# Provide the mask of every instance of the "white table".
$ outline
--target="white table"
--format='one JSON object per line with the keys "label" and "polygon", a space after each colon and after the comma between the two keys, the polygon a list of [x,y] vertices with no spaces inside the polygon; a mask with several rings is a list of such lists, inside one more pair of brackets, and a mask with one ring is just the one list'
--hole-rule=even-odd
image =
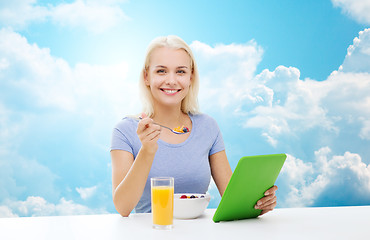
{"label": "white table", "polygon": [[100,239],[104,240],[119,239],[158,239],[162,240],[173,239],[201,239],[208,240],[221,239],[225,240],[238,239],[321,239],[370,239],[370,205],[361,207],[302,208],[285,208],[277,209],[259,218],[227,222],[213,223],[212,218],[215,209],[208,209],[200,218],[192,220],[174,220],[174,228],[169,231],[152,229],[152,223],[151,214],[133,214],[126,218],[117,214],[95,215],[16,218],[0,218],[0,240],[13,239],[60,239],[67,240],[74,239],[85,240]]}

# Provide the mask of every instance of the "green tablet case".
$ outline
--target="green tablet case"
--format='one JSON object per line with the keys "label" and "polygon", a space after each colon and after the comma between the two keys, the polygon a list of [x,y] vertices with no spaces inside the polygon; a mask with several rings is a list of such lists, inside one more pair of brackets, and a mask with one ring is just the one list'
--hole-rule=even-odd
{"label": "green tablet case", "polygon": [[257,201],[264,196],[264,192],[273,186],[286,159],[286,154],[272,154],[270,155],[247,156],[240,159],[237,165],[225,191],[221,199],[221,201],[213,217],[214,222],[235,220],[258,217],[261,212],[261,210],[253,208]]}

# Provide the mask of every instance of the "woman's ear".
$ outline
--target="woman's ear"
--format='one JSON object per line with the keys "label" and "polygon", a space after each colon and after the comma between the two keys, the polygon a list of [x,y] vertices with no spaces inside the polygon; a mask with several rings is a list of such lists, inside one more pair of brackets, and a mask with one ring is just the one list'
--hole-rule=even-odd
{"label": "woman's ear", "polygon": [[148,72],[147,69],[144,69],[143,72],[144,81],[147,87],[148,86],[150,85],[150,84],[148,76]]}

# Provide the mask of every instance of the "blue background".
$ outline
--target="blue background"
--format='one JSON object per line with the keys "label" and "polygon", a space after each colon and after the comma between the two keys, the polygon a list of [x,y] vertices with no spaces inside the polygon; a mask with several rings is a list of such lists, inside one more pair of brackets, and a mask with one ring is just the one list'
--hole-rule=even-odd
{"label": "blue background", "polygon": [[[181,4],[170,1],[132,1],[112,0],[103,2],[94,0],[52,1],[23,0],[19,1],[1,1],[0,6],[0,211],[1,217],[111,213],[115,212],[111,195],[111,167],[109,150],[112,127],[125,115],[140,112],[141,106],[137,88],[139,73],[148,43],[157,36],[175,34],[184,39],[194,51],[201,77],[200,102],[201,110],[216,119],[223,133],[229,160],[233,170],[241,156],[274,153],[288,153],[288,158],[278,179],[278,207],[292,207],[366,205],[370,204],[370,94],[370,20],[368,12],[370,1],[335,0],[331,1],[187,1]],[[216,207],[221,199],[213,182],[209,190],[212,197],[209,207]]]}

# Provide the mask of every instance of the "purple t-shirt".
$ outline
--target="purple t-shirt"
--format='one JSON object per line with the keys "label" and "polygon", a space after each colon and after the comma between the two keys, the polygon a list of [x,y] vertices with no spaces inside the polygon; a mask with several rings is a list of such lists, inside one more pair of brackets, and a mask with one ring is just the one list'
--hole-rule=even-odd
{"label": "purple t-shirt", "polygon": [[[218,126],[215,120],[206,114],[189,114],[192,124],[192,128],[189,136],[184,142],[177,144],[170,144],[160,139],[158,141],[158,148],[146,183],[145,188],[140,200],[135,208],[135,212],[140,213],[147,212],[151,212],[151,201],[150,178],[155,177],[174,177],[174,189],[175,193],[206,193],[210,184],[211,174],[209,160],[209,156],[225,149],[222,136]],[[133,154],[135,159],[141,147],[141,143],[136,132],[138,123],[136,120],[127,117],[122,119],[113,130],[111,145],[111,150],[122,150],[127,151]]]}

